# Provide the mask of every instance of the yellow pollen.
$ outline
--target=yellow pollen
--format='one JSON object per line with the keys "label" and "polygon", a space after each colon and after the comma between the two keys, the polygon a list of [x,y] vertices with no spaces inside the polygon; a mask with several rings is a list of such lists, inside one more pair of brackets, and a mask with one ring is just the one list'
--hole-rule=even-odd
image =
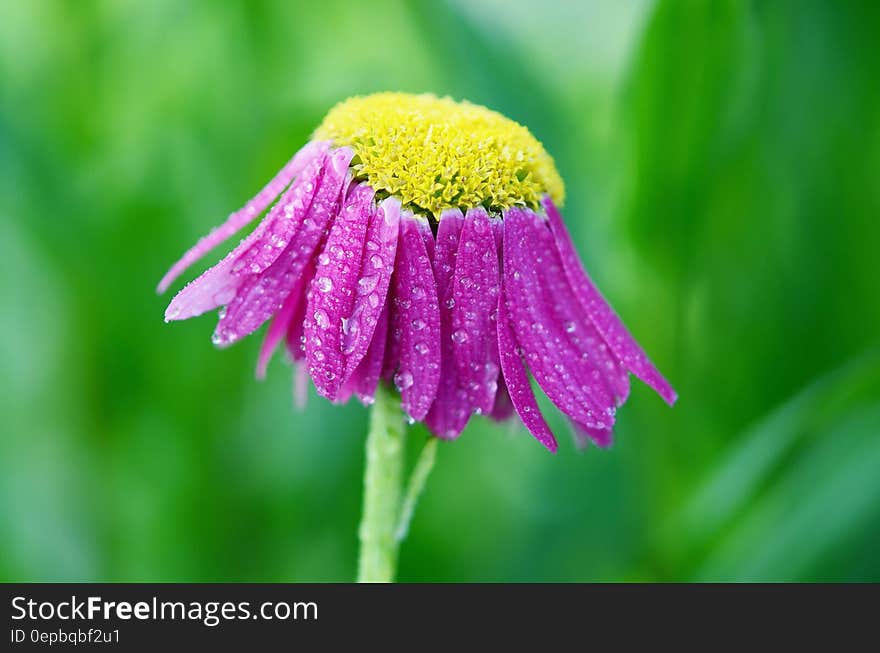
{"label": "yellow pollen", "polygon": [[485,107],[426,94],[381,93],[347,99],[332,109],[313,135],[315,139],[331,141],[335,146],[349,146],[356,152],[351,164],[356,178],[365,180],[380,194],[394,195],[413,210],[429,213],[438,218],[444,209],[457,207],[463,210],[481,205],[495,212],[518,204],[537,208],[541,196],[546,193],[559,205],[564,200],[564,186],[552,159],[527,128]]}

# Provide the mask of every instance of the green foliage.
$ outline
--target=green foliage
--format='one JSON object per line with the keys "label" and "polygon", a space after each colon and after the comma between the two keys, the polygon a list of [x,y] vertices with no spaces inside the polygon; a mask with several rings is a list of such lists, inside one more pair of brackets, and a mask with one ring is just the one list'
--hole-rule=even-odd
{"label": "green foliage", "polygon": [[[313,396],[303,413],[291,406],[289,367],[275,360],[264,383],[253,380],[258,337],[219,353],[210,344],[211,317],[166,326],[161,319],[168,298],[152,294],[157,280],[184,249],[253,194],[305,140],[331,106],[348,95],[380,90],[431,91],[482,103],[528,126],[555,158],[568,190],[566,214],[589,270],[682,397],[673,410],[638,383],[621,415],[615,448],[580,453],[568,442],[552,457],[519,429],[476,419],[458,442],[442,446],[401,554],[401,580],[880,580],[880,346],[877,254],[880,250],[880,65],[874,41],[880,22],[875,4],[850,2],[550,2],[354,3],[330,0],[320,3],[0,3],[0,298],[0,347],[4,376],[0,446],[0,580],[349,580],[355,575],[366,412],[358,406],[335,407]],[[551,409],[550,422],[561,436],[567,427]],[[414,428],[412,452],[425,433]]]}

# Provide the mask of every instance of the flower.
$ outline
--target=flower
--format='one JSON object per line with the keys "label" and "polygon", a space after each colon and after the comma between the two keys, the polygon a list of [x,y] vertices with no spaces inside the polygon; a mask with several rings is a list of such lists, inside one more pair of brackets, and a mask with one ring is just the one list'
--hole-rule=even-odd
{"label": "flower", "polygon": [[258,216],[281,195],[256,228],[230,254],[181,290],[166,309],[166,321],[186,319],[222,306],[213,342],[225,347],[253,332],[271,318],[259,356],[257,374],[262,378],[274,350],[283,339],[293,360],[303,363],[319,394],[337,403],[353,396],[369,405],[381,380],[395,383],[403,409],[412,421],[424,421],[434,435],[448,440],[458,436],[474,413],[504,419],[516,412],[529,431],[552,452],[558,446],[538,407],[527,370],[579,433],[602,447],[610,444],[616,409],[628,398],[630,372],[653,388],[671,405],[677,396],[600,293],[581,264],[557,207],[564,199],[564,187],[551,158],[526,128],[481,106],[428,95],[385,93],[348,99],[332,109],[312,138],[258,195],[188,251],[158,284],[161,293],[191,264]]}

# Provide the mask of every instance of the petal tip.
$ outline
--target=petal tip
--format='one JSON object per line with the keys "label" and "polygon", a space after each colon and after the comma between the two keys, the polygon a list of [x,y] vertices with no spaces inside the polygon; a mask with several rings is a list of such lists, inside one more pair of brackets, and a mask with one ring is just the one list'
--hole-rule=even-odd
{"label": "petal tip", "polygon": [[555,438],[551,439],[553,440],[547,441],[542,439],[540,442],[551,454],[558,454],[558,444]]}
{"label": "petal tip", "polygon": [[265,381],[267,373],[268,359],[264,360],[260,358],[257,363],[255,371],[255,377],[257,381]]}
{"label": "petal tip", "polygon": [[181,309],[173,300],[166,309],[164,315],[164,319],[165,323],[169,323],[173,321],[181,320]]}

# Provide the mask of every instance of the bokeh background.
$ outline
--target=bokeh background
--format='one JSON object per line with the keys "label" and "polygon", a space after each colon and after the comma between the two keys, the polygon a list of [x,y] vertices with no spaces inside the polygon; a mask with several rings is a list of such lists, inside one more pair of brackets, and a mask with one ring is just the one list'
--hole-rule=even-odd
{"label": "bokeh background", "polygon": [[[456,443],[444,444],[402,552],[399,577],[405,581],[782,580],[880,580],[880,83],[878,3],[860,2],[469,1],[435,2],[34,2],[0,2],[0,362],[0,579],[23,581],[346,581],[354,578],[366,411],[358,405],[334,407],[313,395],[302,413],[291,406],[291,368],[277,359],[261,384],[253,376],[259,337],[221,352],[211,346],[212,317],[166,325],[155,284],[178,254],[252,195],[304,142],[330,106],[349,95],[380,90],[431,91],[486,104],[528,125],[553,154],[568,185],[566,216],[589,270],[682,397],[673,410],[639,383],[622,413],[613,449],[580,451],[565,437],[559,455],[549,455],[517,425],[498,427],[476,418]],[[564,421],[550,410],[551,426],[566,436]],[[426,436],[418,427],[411,438],[413,454]]]}

